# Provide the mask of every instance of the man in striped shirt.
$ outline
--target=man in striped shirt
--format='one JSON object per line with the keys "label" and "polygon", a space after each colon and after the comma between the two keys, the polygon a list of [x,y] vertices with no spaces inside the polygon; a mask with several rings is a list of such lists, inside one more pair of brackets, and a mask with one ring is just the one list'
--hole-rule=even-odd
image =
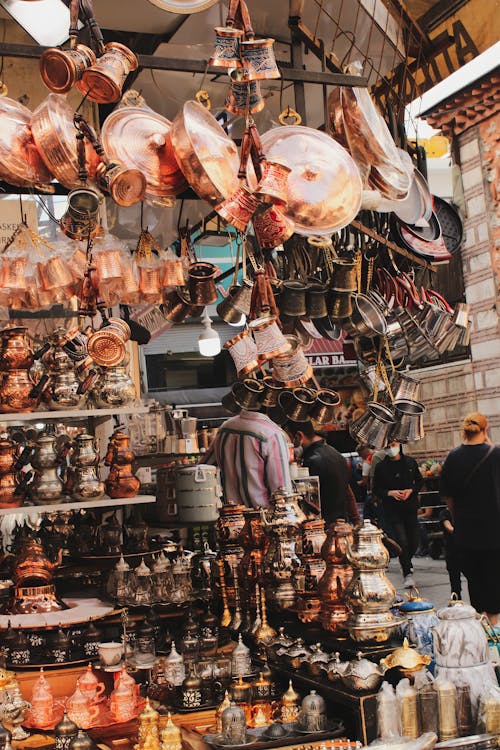
{"label": "man in striped shirt", "polygon": [[203,459],[203,463],[214,464],[220,468],[225,502],[239,504],[255,508],[268,507],[272,492],[279,488],[291,491],[292,487],[289,468],[289,457],[286,434],[264,413],[242,410],[240,414],[229,419],[222,424],[212,445]]}

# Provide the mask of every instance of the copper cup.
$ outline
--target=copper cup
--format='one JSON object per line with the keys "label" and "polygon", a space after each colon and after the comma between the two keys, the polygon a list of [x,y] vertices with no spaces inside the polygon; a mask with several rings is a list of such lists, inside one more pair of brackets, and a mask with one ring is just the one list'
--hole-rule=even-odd
{"label": "copper cup", "polygon": [[40,72],[43,82],[52,92],[62,94],[69,92],[80,79],[85,71],[96,63],[96,56],[90,48],[82,44],[78,44],[72,49],[50,48],[44,51],[40,59]]}
{"label": "copper cup", "polygon": [[276,63],[273,47],[275,39],[270,38],[263,39],[254,39],[242,42],[240,46],[242,64],[246,71],[246,79],[250,81],[256,80],[273,79],[280,77],[280,73]]}
{"label": "copper cup", "polygon": [[215,27],[216,38],[214,52],[209,61],[209,65],[218,67],[229,68],[241,68],[242,65],[240,57],[240,43],[243,37],[243,30],[225,26],[227,27]]}
{"label": "copper cup", "polygon": [[248,316],[250,312],[250,306],[253,286],[252,282],[245,279],[241,285],[232,286],[229,290],[226,296],[217,306],[217,312],[220,318],[231,325],[237,323],[242,319],[242,315]]}
{"label": "copper cup", "polygon": [[335,408],[339,405],[341,400],[339,395],[334,391],[327,389],[321,389],[316,392],[316,401],[310,413],[310,417],[320,425],[325,425],[330,423],[333,421],[335,414]]}
{"label": "copper cup", "polygon": [[326,317],[328,313],[326,299],[326,286],[320,282],[313,280],[308,285],[306,292],[306,313],[309,319],[314,319]]}
{"label": "copper cup", "polygon": [[304,282],[296,280],[283,281],[279,304],[280,308],[280,312],[291,317],[304,317],[306,314],[306,294],[307,286]]}
{"label": "copper cup", "polygon": [[196,262],[190,265],[188,273],[189,294],[192,302],[198,305],[207,305],[216,301],[217,297],[217,292],[215,284],[215,276],[219,269],[215,265],[205,262]]}
{"label": "copper cup", "polygon": [[357,292],[357,280],[356,275],[357,263],[355,262],[343,259],[333,259],[333,272],[330,287],[333,291],[342,292]]}
{"label": "copper cup", "polygon": [[139,268],[139,287],[141,296],[144,300],[153,302],[159,300],[161,296],[161,270],[160,266],[145,266],[141,265]]}
{"label": "copper cup", "polygon": [[198,306],[193,304],[186,295],[182,294],[177,290],[173,290],[165,295],[163,304],[160,306],[163,314],[168,321],[174,323],[180,323],[188,317],[196,317],[200,315],[204,306]]}
{"label": "copper cup", "polygon": [[260,200],[244,186],[240,186],[235,193],[214,208],[225,222],[231,225],[240,231],[244,232],[247,228],[248,224],[260,203]]}
{"label": "copper cup", "polygon": [[61,229],[65,235],[72,239],[80,241],[95,237],[99,228],[99,219],[98,215],[100,202],[98,194],[93,189],[82,187],[71,191],[68,196],[68,206],[66,211],[60,220],[60,225]]}
{"label": "copper cup", "polygon": [[277,324],[274,316],[265,316],[254,320],[249,324],[249,328],[253,334],[257,347],[259,363],[263,363],[288,352],[291,348],[291,344],[284,336]]}
{"label": "copper cup", "polygon": [[294,222],[275,206],[272,206],[264,211],[255,215],[253,219],[253,225],[256,238],[262,249],[272,249],[280,245],[292,236],[295,230]]}
{"label": "copper cup", "polygon": [[278,162],[270,161],[265,161],[263,176],[253,193],[264,202],[284,207],[287,203],[287,180],[291,169],[285,165]]}
{"label": "copper cup", "polygon": [[247,112],[250,114],[255,114],[261,111],[265,105],[265,101],[262,96],[259,82],[244,80],[245,72],[242,68],[238,68],[230,72],[230,86],[228,94],[225,101],[225,108],[234,115],[245,116]]}
{"label": "copper cup", "polygon": [[237,405],[246,410],[260,410],[262,397],[264,393],[264,386],[261,381],[251,378],[245,378],[244,380],[235,382],[232,387],[232,395]]}
{"label": "copper cup", "polygon": [[272,376],[267,376],[263,378],[263,383],[265,388],[264,397],[261,402],[262,406],[269,408],[277,406],[280,393],[283,391],[283,385],[274,380]]}
{"label": "copper cup", "polygon": [[50,291],[54,289],[59,289],[68,286],[72,283],[73,279],[70,269],[60,256],[49,257],[45,262],[39,262],[38,267],[40,280],[45,291]]}
{"label": "copper cup", "polygon": [[350,292],[342,292],[330,290],[327,297],[327,301],[328,315],[334,320],[338,320],[346,318],[350,316],[352,312],[352,296]]}
{"label": "copper cup", "polygon": [[106,165],[102,163],[97,166],[96,175],[100,187],[104,188],[111,196],[115,203],[121,206],[128,207],[136,204],[144,199],[147,185],[145,176],[137,169],[129,169],[120,164],[114,163]]}
{"label": "copper cup", "polygon": [[310,416],[310,412],[315,402],[315,392],[310,389],[302,387],[298,387],[291,391],[284,391],[279,397],[278,401],[280,406],[283,410],[289,420],[297,422],[303,422],[308,420]]}
{"label": "copper cup", "polygon": [[285,388],[294,388],[303,385],[309,381],[312,376],[313,372],[312,368],[309,364],[305,355],[301,344],[298,338],[292,335],[285,336],[291,345],[290,351],[273,359],[273,370],[272,375],[275,381],[280,382]]}
{"label": "copper cup", "polygon": [[184,278],[184,268],[182,260],[180,258],[176,259],[169,259],[164,262],[164,274],[162,283],[163,287],[176,286],[184,286],[185,281]]}
{"label": "copper cup", "polygon": [[111,42],[106,45],[104,54],[97,60],[95,64],[83,71],[81,79],[77,82],[77,86],[81,93],[87,96],[89,101],[103,104],[116,102],[120,99],[123,85],[129,73],[138,68],[138,60],[135,54],[125,45],[115,42]]}
{"label": "copper cup", "polygon": [[225,342],[224,347],[230,354],[234,362],[237,372],[238,377],[245,376],[258,369],[259,366],[257,346],[247,330],[244,330],[231,339]]}

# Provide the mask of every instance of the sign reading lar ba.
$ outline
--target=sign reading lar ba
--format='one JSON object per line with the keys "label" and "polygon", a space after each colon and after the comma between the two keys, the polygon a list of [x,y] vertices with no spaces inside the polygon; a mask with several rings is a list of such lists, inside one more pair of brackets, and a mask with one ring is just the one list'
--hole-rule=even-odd
{"label": "sign reading lar ba", "polygon": [[306,354],[309,363],[313,368],[336,367],[355,364],[355,361],[351,361],[350,359],[346,359],[344,353],[313,354]]}
{"label": "sign reading lar ba", "polygon": [[[19,199],[10,199],[4,198],[0,200],[0,253],[4,249],[14,233],[21,220],[21,213]],[[29,228],[36,232],[38,228],[37,207],[35,201],[28,199],[23,199],[22,206],[23,213],[26,217],[26,222]]]}

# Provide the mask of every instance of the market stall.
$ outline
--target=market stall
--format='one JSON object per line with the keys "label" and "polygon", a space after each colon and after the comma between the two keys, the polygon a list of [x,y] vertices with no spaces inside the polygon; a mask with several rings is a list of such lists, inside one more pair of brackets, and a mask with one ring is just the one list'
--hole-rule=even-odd
{"label": "market stall", "polygon": [[[263,507],[244,507],[222,491],[219,471],[208,459],[222,416],[264,412],[275,425],[310,423],[319,432],[348,431],[353,442],[381,450],[393,440],[410,447],[424,437],[424,405],[413,366],[469,345],[469,306],[462,300],[446,300],[435,286],[435,264],[449,261],[461,246],[461,224],[457,214],[453,235],[442,230],[448,205],[433,198],[425,174],[425,154],[410,145],[384,94],[377,101],[367,85],[376,83],[353,59],[345,69],[326,54],[321,74],[302,65],[302,44],[315,51],[297,6],[291,16],[293,66],[277,61],[274,39],[257,35],[245,0],[232,1],[214,32],[214,46],[196,95],[183,98],[170,120],[129,85],[149,60],[100,28],[90,2],[70,2],[69,43],[38,49],[42,99],[32,110],[14,98],[0,97],[0,178],[11,193],[68,196],[57,218],[44,204],[51,223],[50,237],[26,219],[21,199],[19,221],[0,255],[0,297],[5,324],[0,332],[0,508],[2,548],[0,715],[4,747],[91,750],[95,747],[158,750],[242,748],[356,748],[376,740],[410,750],[452,747],[493,748],[500,733],[500,695],[492,659],[498,637],[461,601],[439,611],[415,594],[403,603],[386,574],[389,555],[382,530],[367,520],[355,528],[340,517],[325,527],[319,481],[288,452],[291,487],[273,491]],[[208,428],[181,406],[142,399],[138,346],[157,330],[200,320],[199,355],[213,357],[222,349],[210,315],[229,328],[223,347],[232,382]],[[406,10],[397,20],[386,9],[385,32],[378,16],[371,21],[383,71],[397,70],[407,54],[397,21],[418,33]],[[295,106],[280,107],[279,124],[259,120],[268,86],[281,77],[295,83]],[[324,86],[325,130],[305,126],[304,83]],[[208,225],[234,249],[228,269],[221,270],[202,248]],[[151,207],[176,220],[176,238],[166,246],[150,228],[145,214]],[[115,212],[136,207],[140,219],[127,242]],[[225,84],[224,108],[213,112],[208,74]],[[197,225],[182,220],[184,201],[195,202],[204,219]],[[395,50],[391,69],[384,53],[385,37]],[[203,11],[214,3],[194,2],[184,12]],[[6,53],[32,55],[7,44]],[[197,72],[185,59],[178,70]]]}

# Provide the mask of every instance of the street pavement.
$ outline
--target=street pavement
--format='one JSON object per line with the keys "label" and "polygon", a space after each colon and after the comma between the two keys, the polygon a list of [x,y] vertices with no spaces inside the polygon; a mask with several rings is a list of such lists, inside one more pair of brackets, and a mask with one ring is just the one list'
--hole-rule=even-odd
{"label": "street pavement", "polygon": [[[444,560],[434,560],[430,557],[415,557],[413,561],[415,582],[421,596],[430,601],[437,607],[442,607],[447,605],[450,599],[450,588],[449,579]],[[388,576],[400,595],[404,596],[403,579],[398,559],[391,559],[388,571]],[[462,597],[465,601],[469,602],[466,579],[462,575]]]}

